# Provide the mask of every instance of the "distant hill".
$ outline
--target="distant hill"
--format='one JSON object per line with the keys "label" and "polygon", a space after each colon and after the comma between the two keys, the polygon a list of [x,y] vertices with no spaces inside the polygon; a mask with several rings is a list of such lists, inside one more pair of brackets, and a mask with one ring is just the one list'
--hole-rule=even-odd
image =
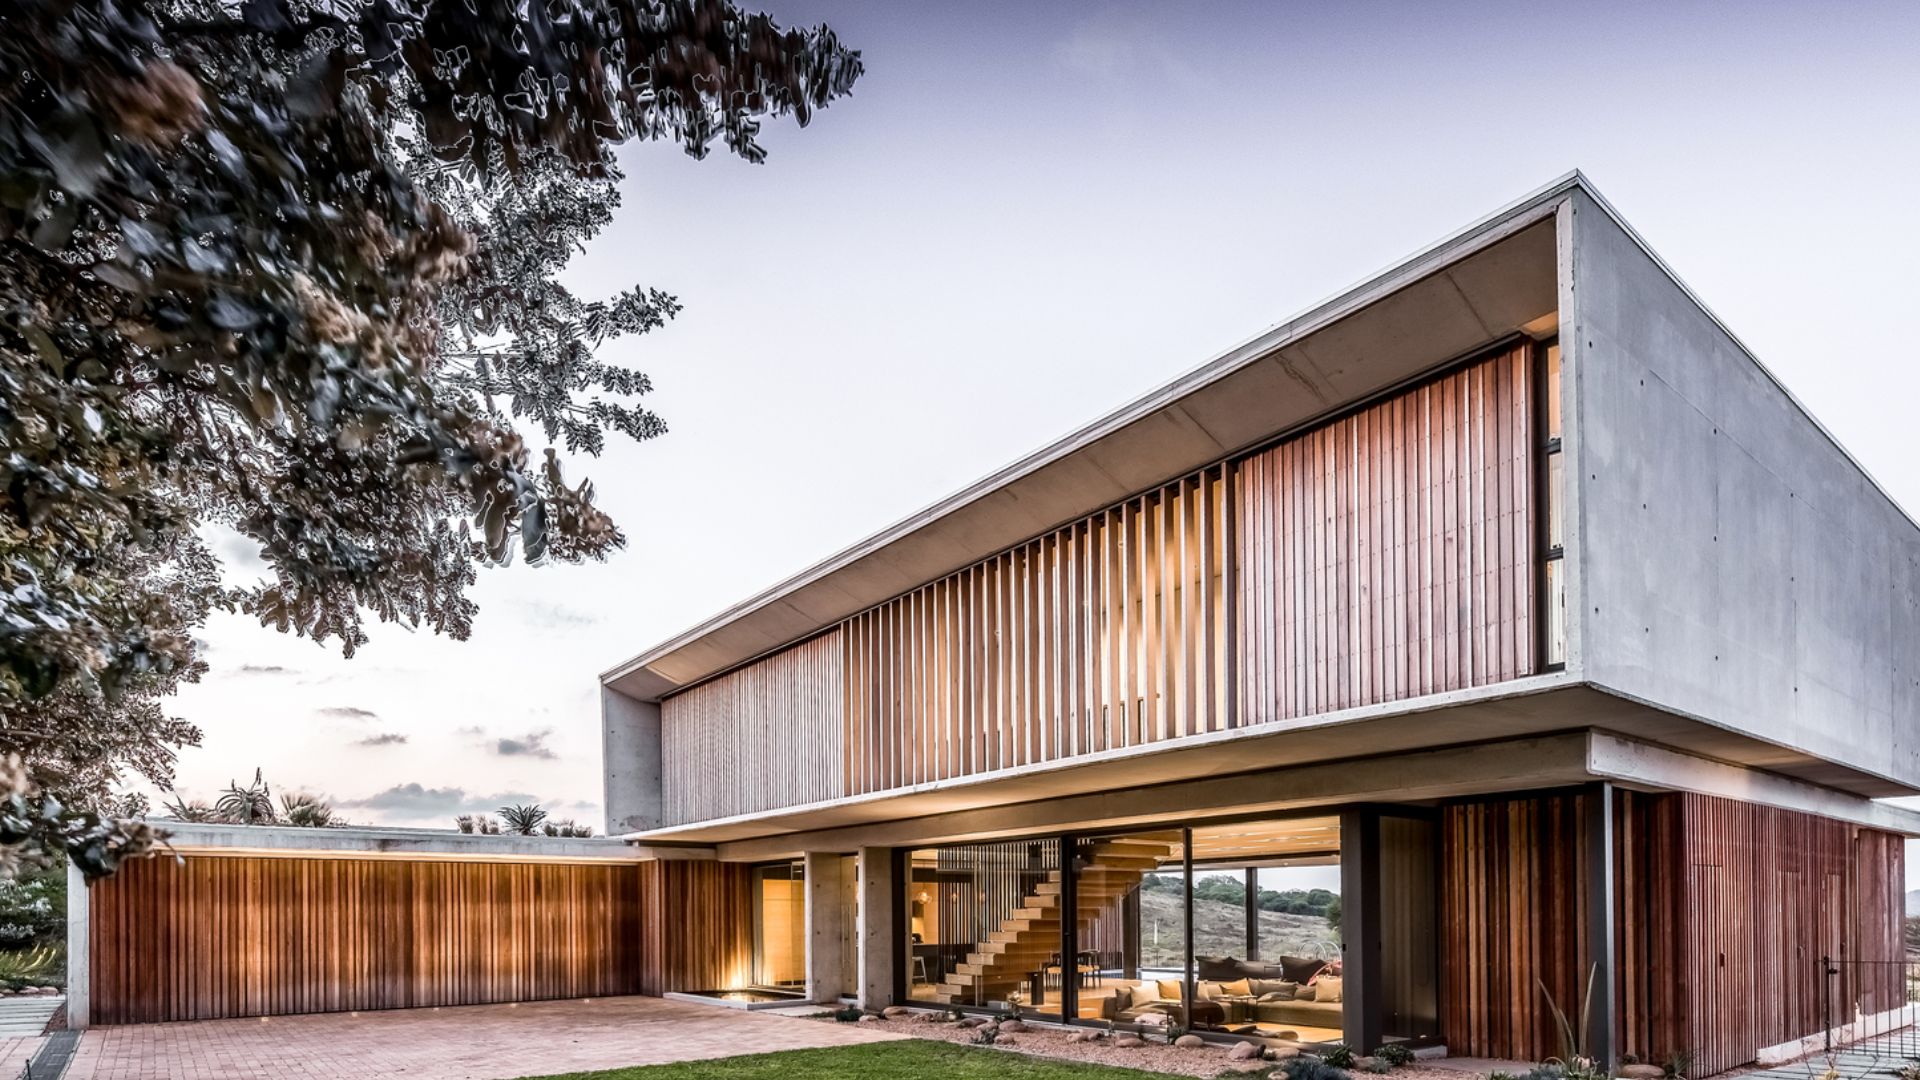
{"label": "distant hill", "polygon": [[[1259,913],[1262,958],[1272,959],[1282,954],[1332,958],[1339,954],[1339,935],[1324,917],[1264,911]],[[1176,892],[1143,891],[1141,895],[1142,923],[1142,965],[1153,968],[1178,967],[1183,960],[1184,915]],[[1245,910],[1237,905],[1201,899],[1194,902],[1195,954],[1245,956]]]}
{"label": "distant hill", "polygon": [[1920,890],[1911,890],[1906,893],[1905,907],[1907,915],[1911,917],[1920,917]]}

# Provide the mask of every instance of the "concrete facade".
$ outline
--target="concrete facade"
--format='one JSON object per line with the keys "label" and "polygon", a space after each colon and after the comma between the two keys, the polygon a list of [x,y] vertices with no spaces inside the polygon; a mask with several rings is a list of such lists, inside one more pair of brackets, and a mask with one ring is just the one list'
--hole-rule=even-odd
{"label": "concrete facade", "polygon": [[610,687],[602,686],[602,727],[606,831],[611,835],[642,831],[663,825],[662,801],[660,704],[639,700]]}
{"label": "concrete facade", "polygon": [[1577,423],[1576,554],[1580,568],[1582,647],[1573,671],[1592,685],[1795,752],[1753,764],[1878,795],[1909,794],[1920,781],[1920,529],[1593,194],[1581,187],[1569,193],[1572,307],[1563,340]]}

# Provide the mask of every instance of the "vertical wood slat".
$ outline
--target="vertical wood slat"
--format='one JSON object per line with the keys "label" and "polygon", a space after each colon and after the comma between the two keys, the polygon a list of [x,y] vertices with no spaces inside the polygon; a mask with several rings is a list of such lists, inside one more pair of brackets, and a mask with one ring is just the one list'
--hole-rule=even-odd
{"label": "vertical wood slat", "polygon": [[657,864],[552,864],[190,855],[181,861],[136,860],[90,888],[93,1006],[96,1023],[111,1024],[632,994],[642,990],[641,929],[676,913],[642,905],[643,868]]}
{"label": "vertical wood slat", "polygon": [[1239,674],[1234,687],[1242,724],[1278,720],[1487,684],[1530,673],[1533,667],[1530,384],[1531,351],[1521,344],[1239,462],[1235,493]]}
{"label": "vertical wood slat", "polygon": [[[1621,792],[1615,812],[1616,934],[1614,961],[1618,1049],[1656,1063],[1683,1051],[1695,1054],[1691,1075],[1707,1076],[1752,1062],[1760,1050],[1820,1032],[1820,957],[1897,962],[1905,956],[1900,931],[1905,885],[1901,838],[1804,813],[1703,795]],[[1536,1061],[1562,1053],[1541,984],[1563,1008],[1576,1009],[1592,957],[1587,954],[1581,795],[1556,793],[1450,805],[1442,811],[1441,970],[1445,973],[1442,1026],[1451,1053]],[[1836,982],[1840,1016],[1905,1003],[1899,965],[1867,964]]]}
{"label": "vertical wood slat", "polygon": [[[874,717],[884,714],[878,697],[906,698],[897,667],[876,678],[877,661],[899,654],[891,649],[857,657],[868,664],[850,684],[846,667],[855,654],[842,646],[842,635],[874,635],[873,623],[861,619],[667,699],[662,703],[661,732],[663,814],[670,825],[826,800],[844,794],[848,764],[861,765],[872,752]],[[895,763],[889,784],[921,767],[921,757]],[[849,701],[848,685],[861,687],[868,696]],[[882,745],[899,741],[888,731]],[[901,618],[895,612],[884,634]]]}
{"label": "vertical wood slat", "polygon": [[[1202,666],[1225,652],[1224,622],[1203,620],[1183,631],[1186,610],[1214,613],[1227,609],[1219,541],[1230,504],[1223,467],[1214,467],[1059,529],[846,620],[839,632],[845,685],[842,794],[859,794],[1174,738],[1227,726],[1217,671]],[[915,690],[900,693],[895,672],[908,672]],[[1187,647],[1202,663],[1182,660]],[[1209,542],[1216,553],[1200,557]]]}

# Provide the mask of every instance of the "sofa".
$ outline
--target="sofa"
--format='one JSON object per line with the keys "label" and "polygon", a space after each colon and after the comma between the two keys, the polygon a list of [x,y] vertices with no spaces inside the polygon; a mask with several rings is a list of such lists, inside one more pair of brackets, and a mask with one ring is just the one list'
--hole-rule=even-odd
{"label": "sofa", "polygon": [[1344,996],[1339,962],[1318,958],[1282,956],[1275,962],[1248,961],[1230,957],[1196,957],[1198,999],[1223,1003],[1231,1021],[1247,1020],[1268,1027],[1304,1027],[1340,1030],[1344,1021]]}
{"label": "sofa", "polygon": [[1146,980],[1137,983],[1127,982],[1115,986],[1113,993],[1102,1000],[1102,1018],[1120,1023],[1155,1024],[1173,1023],[1190,1028],[1197,1026],[1219,1026],[1228,1019],[1225,1005],[1209,999],[1204,992],[1197,995],[1200,999],[1190,1019],[1183,1006],[1184,988],[1180,980]]}

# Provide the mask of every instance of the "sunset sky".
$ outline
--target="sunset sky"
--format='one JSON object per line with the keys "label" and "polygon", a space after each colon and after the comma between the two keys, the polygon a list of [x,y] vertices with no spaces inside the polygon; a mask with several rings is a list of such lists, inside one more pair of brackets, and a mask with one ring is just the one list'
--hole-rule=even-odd
{"label": "sunset sky", "polygon": [[[275,787],[324,793],[353,821],[422,825],[528,798],[600,826],[597,674],[643,648],[876,530],[1577,166],[1901,503],[1920,508],[1920,468],[1910,438],[1920,381],[1907,328],[1920,207],[1908,192],[1920,168],[1920,4],[1642,4],[780,3],[769,6],[784,23],[829,23],[866,57],[868,76],[806,129],[771,122],[767,164],[690,159],[666,145],[632,147],[617,222],[571,265],[571,285],[594,296],[642,283],[678,294],[686,311],[665,330],[619,345],[610,355],[650,373],[670,434],[580,463],[631,542],[608,564],[483,573],[475,635],[465,643],[383,626],[356,658],[226,616],[205,629],[213,673],[174,706],[205,729],[205,745],[181,755],[180,789],[200,798],[262,766]],[[246,549],[221,539],[237,582],[258,569]]]}

